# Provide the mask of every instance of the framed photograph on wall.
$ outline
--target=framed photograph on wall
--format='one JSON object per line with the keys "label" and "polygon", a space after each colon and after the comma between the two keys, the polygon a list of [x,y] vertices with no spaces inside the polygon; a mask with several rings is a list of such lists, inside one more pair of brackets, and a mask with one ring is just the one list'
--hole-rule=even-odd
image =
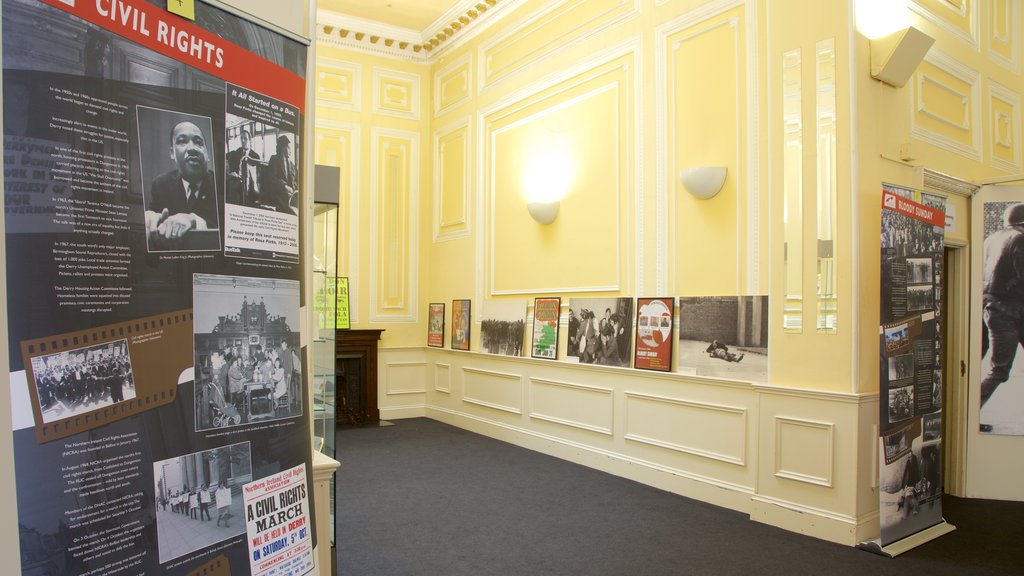
{"label": "framed photograph on wall", "polygon": [[666,298],[638,298],[636,310],[636,329],[634,367],[641,369],[671,372],[673,341],[674,300],[671,296]]}
{"label": "framed photograph on wall", "polygon": [[445,303],[430,303],[428,310],[428,332],[427,345],[433,347],[443,347],[444,343],[445,311]]}
{"label": "framed photograph on wall", "polygon": [[531,356],[534,358],[557,359],[558,335],[560,308],[561,299],[557,297],[552,298],[536,298],[534,306]]}
{"label": "framed photograph on wall", "polygon": [[471,300],[466,299],[462,300],[453,300],[452,317],[452,328],[451,341],[450,345],[453,350],[470,350],[471,305]]}

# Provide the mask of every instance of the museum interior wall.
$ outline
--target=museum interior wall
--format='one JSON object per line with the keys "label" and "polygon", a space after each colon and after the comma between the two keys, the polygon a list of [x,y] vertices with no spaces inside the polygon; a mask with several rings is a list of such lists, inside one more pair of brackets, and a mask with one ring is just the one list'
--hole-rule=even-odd
{"label": "museum interior wall", "polygon": [[[938,1],[912,0],[907,21],[938,40],[906,87],[885,86],[870,77],[869,43],[856,18],[867,14],[868,2],[602,0],[583,2],[530,1],[491,5],[498,14],[426,56],[348,37],[321,14],[318,27],[316,162],[341,168],[338,270],[350,278],[353,329],[380,329],[379,402],[383,419],[423,415],[749,514],[753,519],[848,545],[878,535],[877,455],[880,182],[924,187],[923,166],[967,180],[1021,173],[1020,4],[964,0],[962,16]],[[579,364],[566,360],[568,302],[571,297],[729,296],[769,296],[767,378],[708,377]],[[479,314],[488,301],[541,297],[562,297],[558,361],[513,358],[481,352]],[[452,299],[472,299],[471,352],[451,350],[449,323],[444,349],[426,347],[426,310],[430,302],[446,303],[450,322]],[[694,166],[726,166],[725,187],[708,201],[689,195],[675,175]],[[560,199],[558,215],[550,226],[532,221],[525,205],[537,195]],[[968,242],[969,201],[952,194],[958,225],[947,234],[955,242]],[[532,182],[528,175],[539,162],[544,177]]]}

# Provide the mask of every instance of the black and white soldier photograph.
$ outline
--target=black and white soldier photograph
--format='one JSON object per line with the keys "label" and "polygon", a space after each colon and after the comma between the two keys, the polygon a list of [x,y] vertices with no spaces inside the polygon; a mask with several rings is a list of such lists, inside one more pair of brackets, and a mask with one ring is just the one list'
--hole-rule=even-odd
{"label": "black and white soldier photograph", "polygon": [[930,284],[914,286],[907,286],[907,311],[913,311],[930,310],[934,308],[935,296],[934,286]]}
{"label": "black and white soldier photograph", "polygon": [[980,326],[981,334],[980,432],[987,434],[1024,435],[1024,360],[1018,359],[1021,343],[1024,339],[1024,203],[1013,201],[998,201],[983,204],[982,296]]}
{"label": "black and white soldier photograph", "polygon": [[247,441],[154,462],[153,469],[156,526],[159,560],[160,564],[246,533],[246,523],[243,508],[242,486],[252,481],[251,445]]}
{"label": "black and white soldier photograph", "polygon": [[511,356],[522,356],[524,351],[525,331],[525,324],[527,309],[527,301],[519,298],[514,300],[485,300],[482,307],[480,335],[480,340],[482,351],[492,354]]}
{"label": "black and white soldier photograph", "polygon": [[101,409],[137,397],[127,339],[114,341],[31,358],[33,378],[43,422],[48,423]]}
{"label": "black and white soldier photograph", "polygon": [[768,296],[735,296],[679,297],[678,303],[679,331],[677,357],[677,370],[683,374],[724,378],[753,382],[766,382],[768,375]]}
{"label": "black and white soldier photograph", "polygon": [[197,431],[237,426],[262,421],[297,417],[303,414],[299,349],[298,281],[289,280],[198,274],[193,278],[195,349],[195,426]]}
{"label": "black and white soldier photograph", "polygon": [[915,369],[915,357],[913,353],[909,353],[888,358],[889,378],[890,383],[902,381],[913,378]]}
{"label": "black and white soldier photograph", "polygon": [[932,284],[934,280],[933,275],[933,262],[931,258],[906,258],[906,264],[907,284]]}
{"label": "black and white soldier photograph", "polygon": [[569,298],[568,336],[566,361],[583,363],[630,367],[633,354],[632,343],[634,315],[634,301],[630,298]]}
{"label": "black and white soldier photograph", "polygon": [[197,251],[219,251],[221,247],[220,222],[220,205],[213,159],[214,136],[211,118],[178,111],[166,110],[139,105],[136,109],[139,132],[139,149],[144,196],[144,221],[148,250],[154,252]]}
{"label": "black and white soldier photograph", "polygon": [[908,419],[914,416],[915,408],[914,400],[915,398],[913,383],[906,385],[888,389],[888,421],[890,424],[900,422]]}

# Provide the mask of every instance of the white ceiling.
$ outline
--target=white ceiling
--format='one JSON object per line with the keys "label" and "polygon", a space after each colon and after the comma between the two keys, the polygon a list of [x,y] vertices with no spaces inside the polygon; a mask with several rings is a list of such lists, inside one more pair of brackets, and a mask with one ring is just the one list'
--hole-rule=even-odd
{"label": "white ceiling", "polygon": [[444,15],[457,5],[466,3],[459,0],[318,0],[317,5],[320,9],[396,27],[412,30],[421,34]]}

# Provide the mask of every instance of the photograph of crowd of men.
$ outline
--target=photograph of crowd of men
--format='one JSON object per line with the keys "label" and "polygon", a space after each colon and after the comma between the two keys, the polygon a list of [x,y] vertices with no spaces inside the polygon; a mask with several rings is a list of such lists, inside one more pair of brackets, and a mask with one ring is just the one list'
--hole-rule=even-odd
{"label": "photograph of crowd of men", "polygon": [[161,563],[245,533],[246,524],[243,512],[242,486],[252,481],[251,448],[249,441],[154,462],[154,479],[156,499],[156,521],[159,557]]}
{"label": "photograph of crowd of men", "polygon": [[241,425],[257,421],[289,418],[303,414],[301,386],[301,364],[299,356],[299,333],[291,327],[298,325],[298,281],[196,274],[194,278],[195,384],[195,419],[197,431]]}
{"label": "photograph of crowd of men", "polygon": [[87,413],[136,397],[135,387],[127,340],[124,339],[31,358],[34,384],[38,395],[40,410],[44,424],[62,419]]}
{"label": "photograph of crowd of men", "polygon": [[512,356],[522,356],[525,333],[525,322],[527,306],[526,300],[498,300],[484,302],[482,316],[480,337],[482,350],[488,353]]}
{"label": "photograph of crowd of men", "polygon": [[629,367],[632,357],[633,303],[632,298],[571,298],[569,305],[567,359],[575,359],[581,363]]}
{"label": "photograph of crowd of men", "polygon": [[298,215],[299,177],[296,168],[296,139],[294,134],[281,131],[276,127],[231,114],[226,114],[226,203],[294,215]]}
{"label": "photograph of crowd of men", "polygon": [[221,245],[219,204],[212,152],[213,140],[212,120],[208,117],[142,106],[137,106],[137,114],[142,180],[144,184],[144,222],[149,252],[220,250]]}

